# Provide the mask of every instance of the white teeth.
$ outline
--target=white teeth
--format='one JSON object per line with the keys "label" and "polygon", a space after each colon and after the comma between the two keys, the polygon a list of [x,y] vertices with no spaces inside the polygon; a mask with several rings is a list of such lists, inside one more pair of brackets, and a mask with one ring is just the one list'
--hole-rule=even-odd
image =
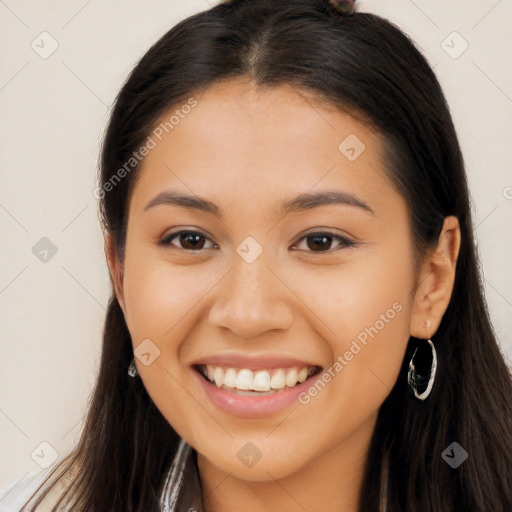
{"label": "white teeth", "polygon": [[239,371],[236,381],[236,388],[243,390],[249,390],[253,389],[253,374],[251,370],[244,369]]}
{"label": "white teeth", "polygon": [[220,367],[216,367],[214,371],[214,378],[215,384],[219,387],[223,386],[224,380],[224,372],[222,368]]}
{"label": "white teeth", "polygon": [[270,377],[268,371],[262,370],[257,372],[254,376],[253,383],[253,389],[256,391],[269,391],[271,387],[270,384]]}
{"label": "white teeth", "polygon": [[230,368],[225,372],[224,381],[224,385],[231,388],[236,388],[237,386],[237,377],[236,370],[232,368]]}
{"label": "white teeth", "polygon": [[288,387],[293,387],[297,382],[297,371],[294,367],[293,369],[289,370],[287,374],[286,373],[286,378],[285,382]]}
{"label": "white teeth", "polygon": [[230,388],[249,392],[253,391],[264,393],[279,391],[287,387],[291,388],[303,382],[316,371],[316,367],[288,368],[280,368],[268,370],[264,369],[253,371],[246,369],[226,368],[217,366],[207,365],[202,367],[202,371],[206,377],[218,387]]}
{"label": "white teeth", "polygon": [[274,389],[282,389],[285,387],[286,381],[285,377],[285,373],[283,369],[277,369],[279,370],[275,371],[271,379],[271,388]]}

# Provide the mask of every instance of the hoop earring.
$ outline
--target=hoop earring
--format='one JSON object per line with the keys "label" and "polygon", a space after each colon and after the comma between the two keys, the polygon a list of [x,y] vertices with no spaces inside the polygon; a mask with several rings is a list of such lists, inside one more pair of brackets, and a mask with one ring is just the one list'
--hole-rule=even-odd
{"label": "hoop earring", "polygon": [[133,378],[137,376],[138,374],[137,368],[135,363],[135,359],[134,357],[131,363],[128,368],[128,375]]}
{"label": "hoop earring", "polygon": [[433,342],[429,339],[424,341],[428,342],[428,346],[424,344],[419,345],[415,350],[409,363],[408,378],[408,385],[411,395],[421,402],[427,399],[430,395],[435,381],[437,369],[437,354]]}

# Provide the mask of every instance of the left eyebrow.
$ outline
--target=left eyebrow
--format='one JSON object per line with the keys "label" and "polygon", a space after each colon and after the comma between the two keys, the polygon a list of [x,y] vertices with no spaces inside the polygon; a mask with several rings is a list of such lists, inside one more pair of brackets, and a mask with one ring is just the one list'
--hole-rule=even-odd
{"label": "left eyebrow", "polygon": [[284,203],[282,206],[282,214],[286,215],[289,213],[307,210],[321,206],[333,204],[339,204],[357,207],[362,209],[376,216],[374,210],[368,205],[354,195],[350,193],[342,191],[318,191],[314,192],[304,193],[299,195],[293,199]]}

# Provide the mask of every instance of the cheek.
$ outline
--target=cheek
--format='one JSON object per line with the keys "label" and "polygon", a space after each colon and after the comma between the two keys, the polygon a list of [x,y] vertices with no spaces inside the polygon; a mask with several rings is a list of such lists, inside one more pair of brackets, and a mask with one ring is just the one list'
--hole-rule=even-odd
{"label": "cheek", "polygon": [[[339,415],[343,414],[347,427],[352,421],[354,429],[362,417],[368,416],[380,406],[396,382],[410,334],[409,327],[412,299],[410,292],[413,285],[413,268],[411,254],[402,237],[401,245],[382,245],[363,251],[353,253],[352,260],[334,270],[326,267],[314,273],[304,272],[296,291],[318,316],[317,327],[329,346],[333,363],[325,376],[328,390],[318,393],[318,406],[330,416],[332,421],[339,421]],[[347,411],[359,411],[349,418],[345,417]],[[317,389],[324,389],[320,383]]]}
{"label": "cheek", "polygon": [[155,343],[163,345],[165,339],[167,344],[172,343],[173,331],[178,330],[183,319],[193,312],[210,286],[211,275],[199,265],[193,265],[180,267],[170,264],[163,257],[156,258],[154,254],[145,253],[140,250],[127,251],[125,266],[124,291],[126,310],[126,320],[135,346],[140,339],[148,338],[154,339]]}
{"label": "cheek", "polygon": [[191,397],[187,389],[191,380],[190,370],[180,364],[180,352],[183,341],[201,320],[201,301],[215,283],[216,279],[214,273],[201,265],[173,266],[163,259],[135,247],[126,251],[124,287],[126,310],[126,320],[134,349],[144,340],[150,339],[158,349],[158,356],[148,366],[138,363],[139,375],[153,402],[174,429],[187,441],[192,441],[189,417],[203,417],[204,412]]}
{"label": "cheek", "polygon": [[[294,290],[299,297],[303,298],[324,324],[326,329],[321,332],[330,333],[333,340],[341,340],[332,342],[333,348],[341,350],[344,346],[342,341],[356,336],[366,328],[376,323],[386,311],[391,310],[388,316],[392,317],[392,322],[384,324],[400,330],[408,324],[408,312],[412,299],[411,291],[413,284],[413,266],[408,250],[404,247],[402,251],[388,246],[375,246],[356,250],[340,265],[291,267],[287,271],[286,280],[294,283]],[[403,309],[399,314],[395,314],[397,309]],[[394,303],[400,304],[393,308]]]}

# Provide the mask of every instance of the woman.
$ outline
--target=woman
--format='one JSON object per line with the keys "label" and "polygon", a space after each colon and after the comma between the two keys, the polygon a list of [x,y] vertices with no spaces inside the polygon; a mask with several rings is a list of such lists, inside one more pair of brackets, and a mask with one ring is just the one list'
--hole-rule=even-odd
{"label": "woman", "polygon": [[431,69],[409,39],[392,24],[374,15],[353,12],[347,3],[322,0],[234,0],[187,18],[162,37],[140,61],[118,95],[103,145],[99,196],[113,292],[106,319],[100,372],[80,442],[23,510],[126,511],[191,510],[215,512],[279,510],[407,511],[512,510],[511,380],[491,327],[479,277],[463,160],[445,98]]}

